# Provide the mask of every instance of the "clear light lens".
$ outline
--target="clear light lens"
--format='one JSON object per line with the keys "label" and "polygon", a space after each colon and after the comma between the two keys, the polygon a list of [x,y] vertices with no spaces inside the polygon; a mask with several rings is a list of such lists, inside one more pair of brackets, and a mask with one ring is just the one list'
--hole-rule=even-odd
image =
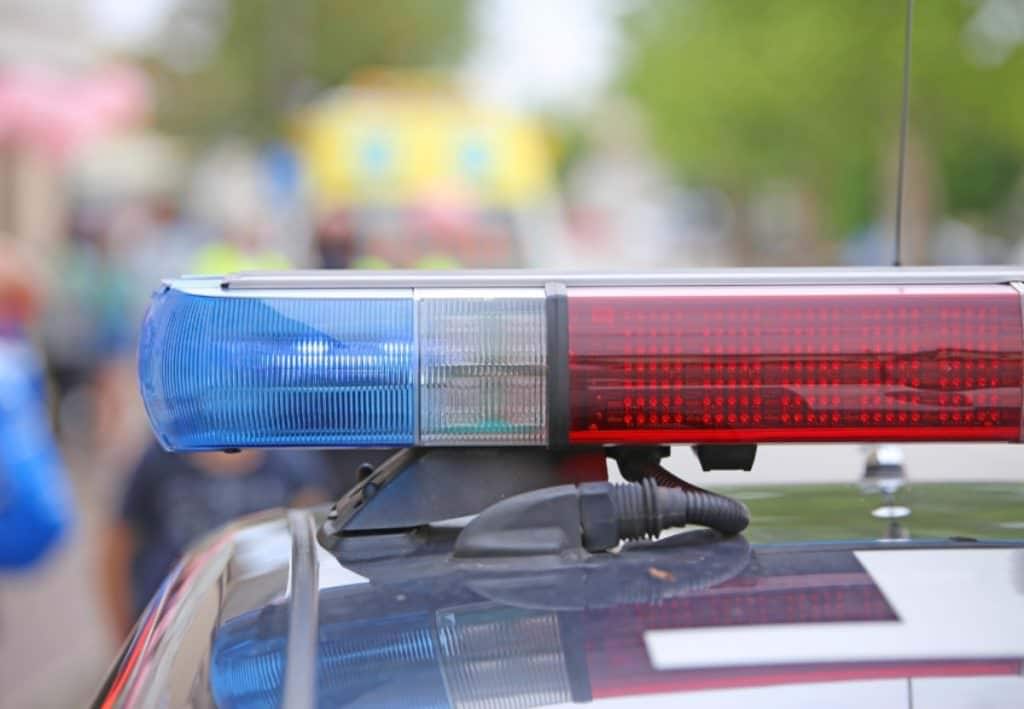
{"label": "clear light lens", "polygon": [[406,298],[266,298],[205,296],[169,289],[155,295],[144,324],[139,351],[139,373],[143,397],[153,427],[164,446],[175,451],[240,447],[412,445],[415,440],[415,397],[417,357],[414,328],[414,304],[409,290]]}
{"label": "clear light lens", "polygon": [[418,301],[418,323],[420,350],[420,442],[429,445],[495,444],[544,445],[547,441],[545,298],[542,289],[518,289],[514,290],[443,290],[426,292]]}

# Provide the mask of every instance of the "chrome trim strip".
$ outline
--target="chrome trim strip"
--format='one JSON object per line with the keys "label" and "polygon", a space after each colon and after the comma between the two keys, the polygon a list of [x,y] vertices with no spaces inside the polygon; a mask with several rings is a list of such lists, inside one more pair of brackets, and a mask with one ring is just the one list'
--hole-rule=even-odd
{"label": "chrome trim strip", "polygon": [[366,288],[362,287],[350,288],[328,287],[302,287],[286,289],[282,288],[223,288],[221,277],[213,279],[197,279],[189,278],[171,279],[163,281],[163,287],[191,295],[211,297],[262,298],[293,298],[314,299],[318,298],[329,299],[394,299],[411,298],[413,288],[402,286]]}
{"label": "chrome trim strip", "polygon": [[317,661],[319,564],[317,558],[317,544],[312,516],[305,510],[289,510],[287,514],[288,523],[292,538],[292,548],[288,594],[288,622],[282,700],[282,706],[310,709],[315,706]]}
{"label": "chrome trim strip", "polygon": [[[314,270],[279,272],[244,272],[227,275],[216,281],[224,290],[235,291],[295,289],[375,288],[380,289],[430,287],[464,288],[469,287],[543,287],[546,282],[561,282],[570,287],[591,286],[762,285],[859,285],[998,284],[1024,281],[1024,269],[1003,267],[881,267],[877,268],[766,268],[698,269],[640,272],[562,272],[519,270],[464,271],[364,271]],[[196,284],[199,279],[189,279],[187,283],[172,282],[173,287],[185,289]]]}
{"label": "chrome trim strip", "polygon": [[415,298],[418,302],[424,300],[443,300],[447,299],[470,300],[475,299],[482,300],[505,299],[534,299],[541,300],[545,298],[544,287],[526,286],[512,288],[500,287],[470,288],[453,288],[435,287],[415,289]]}

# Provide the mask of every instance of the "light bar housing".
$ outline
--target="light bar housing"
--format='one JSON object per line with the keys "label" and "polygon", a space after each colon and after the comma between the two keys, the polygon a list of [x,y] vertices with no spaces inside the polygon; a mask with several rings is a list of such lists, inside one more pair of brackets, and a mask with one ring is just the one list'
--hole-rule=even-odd
{"label": "light bar housing", "polygon": [[143,399],[158,440],[170,450],[213,450],[250,447],[533,446],[860,441],[1020,441],[1024,390],[1024,325],[1021,290],[1024,272],[972,269],[822,269],[701,271],[646,274],[570,274],[537,272],[379,273],[328,271],[238,274],[222,278],[185,278],[165,283],[150,305],[141,336],[139,370]]}

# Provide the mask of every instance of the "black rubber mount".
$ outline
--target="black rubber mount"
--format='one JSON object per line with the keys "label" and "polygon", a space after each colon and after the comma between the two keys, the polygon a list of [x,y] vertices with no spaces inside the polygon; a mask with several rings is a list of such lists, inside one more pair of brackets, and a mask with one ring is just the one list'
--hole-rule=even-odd
{"label": "black rubber mount", "polygon": [[757,448],[756,444],[699,444],[692,447],[694,452],[704,471],[721,470],[751,470],[755,460]]}
{"label": "black rubber mount", "polygon": [[455,545],[455,558],[493,558],[607,551],[626,541],[655,538],[666,529],[694,524],[710,527],[726,535],[738,535],[749,523],[749,511],[741,502],[699,488],[661,487],[648,477],[638,483],[615,484],[600,482],[555,486],[523,493],[498,502],[484,510],[461,531]]}

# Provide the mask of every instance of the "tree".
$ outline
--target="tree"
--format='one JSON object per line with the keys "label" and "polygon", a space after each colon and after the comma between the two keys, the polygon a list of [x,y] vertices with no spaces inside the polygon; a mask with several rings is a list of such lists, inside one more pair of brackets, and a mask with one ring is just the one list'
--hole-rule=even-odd
{"label": "tree", "polygon": [[[824,206],[820,229],[828,236],[841,236],[876,219],[885,203],[877,185],[890,164],[898,133],[905,3],[894,0],[759,0],[653,0],[632,18],[628,29],[631,51],[624,74],[625,87],[647,109],[656,143],[685,180],[721,187],[739,200],[774,181],[789,181]],[[1013,188],[1024,158],[1024,53],[1011,46],[994,62],[977,55],[999,44],[999,38],[986,37],[978,19],[992,1],[1017,7],[1024,27],[1024,4],[1017,0],[928,0],[916,3],[911,90],[913,135],[938,165],[938,184],[951,210],[990,209]]]}
{"label": "tree", "polygon": [[223,25],[219,44],[207,62],[194,71],[177,71],[162,65],[154,65],[158,97],[158,120],[170,131],[203,138],[229,131],[257,138],[271,137],[280,130],[283,117],[296,101],[306,99],[315,91],[346,82],[359,70],[369,67],[406,67],[443,66],[458,59],[468,36],[468,0],[389,0],[385,2],[366,2],[359,0],[234,0],[223,7],[227,10],[218,15],[205,0],[186,0],[171,19],[165,31],[165,44],[182,43],[196,24]]}

